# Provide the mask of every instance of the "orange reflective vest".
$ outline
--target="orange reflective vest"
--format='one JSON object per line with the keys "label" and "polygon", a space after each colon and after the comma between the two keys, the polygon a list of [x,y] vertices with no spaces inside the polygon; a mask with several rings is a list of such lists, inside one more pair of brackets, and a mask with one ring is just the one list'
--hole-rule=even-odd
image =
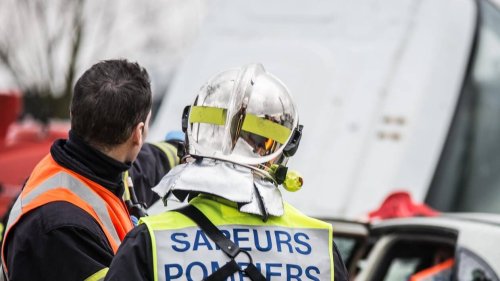
{"label": "orange reflective vest", "polygon": [[57,164],[50,154],[49,154],[36,166],[25,186],[15,203],[11,211],[5,231],[5,236],[2,243],[2,262],[4,270],[7,272],[7,268],[5,262],[4,251],[5,243],[10,231],[23,216],[33,210],[46,204],[57,201],[63,201],[68,202],[80,208],[92,216],[99,225],[106,236],[109,244],[115,254],[121,242],[125,236],[133,227],[128,211],[123,201],[110,191],[101,185]]}

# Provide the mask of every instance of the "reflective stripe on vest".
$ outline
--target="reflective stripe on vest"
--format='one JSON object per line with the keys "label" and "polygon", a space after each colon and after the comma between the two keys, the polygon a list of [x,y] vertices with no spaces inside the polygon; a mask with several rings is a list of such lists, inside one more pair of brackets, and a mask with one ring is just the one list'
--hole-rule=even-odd
{"label": "reflective stripe on vest", "polygon": [[[190,202],[202,212],[226,235],[243,249],[249,252],[255,265],[263,274],[267,280],[333,280],[334,273],[332,248],[333,246],[331,225],[305,216],[286,203],[285,208],[285,215],[281,217],[272,217],[265,223],[257,216],[241,213],[236,209],[220,203],[204,198],[197,197]],[[202,280],[230,260],[190,219],[177,212],[167,212],[162,214],[140,219],[147,225],[151,238],[155,280]],[[235,259],[243,268],[248,259],[245,254],[241,254]],[[244,280],[240,273],[236,273],[235,280]]]}
{"label": "reflective stripe on vest", "polygon": [[109,270],[110,269],[106,267],[93,274],[84,280],[85,281],[100,281],[104,280],[106,275]]}
{"label": "reflective stripe on vest", "polygon": [[155,147],[159,148],[166,156],[169,162],[170,167],[171,169],[179,164],[179,158],[177,155],[177,148],[171,144],[170,143],[162,142],[158,142],[156,143],[152,143]]}
{"label": "reflective stripe on vest", "polygon": [[[65,190],[78,197],[92,208],[93,214],[89,213],[100,225],[109,242],[115,254],[121,242],[106,206],[106,202],[88,186],[70,174],[63,171],[60,171],[51,176],[32,189],[32,190],[24,195],[24,191],[17,199],[11,211],[5,231],[6,237],[10,230],[19,220],[26,210],[23,212],[23,208],[30,208],[29,204],[37,200],[43,195],[50,194],[51,191]],[[3,241],[2,248],[2,265],[7,272],[3,252],[4,254],[5,241]]]}
{"label": "reflective stripe on vest", "polygon": [[26,206],[39,196],[45,192],[59,188],[67,189],[78,196],[84,201],[92,205],[95,212],[99,220],[105,228],[105,231],[108,231],[113,240],[116,245],[120,245],[121,242],[110,217],[106,207],[106,203],[88,187],[80,181],[69,174],[63,172],[59,172],[52,176],[22,198],[19,196],[12,209],[9,218],[6,229],[9,230],[13,223],[18,220],[22,213],[22,206]]}

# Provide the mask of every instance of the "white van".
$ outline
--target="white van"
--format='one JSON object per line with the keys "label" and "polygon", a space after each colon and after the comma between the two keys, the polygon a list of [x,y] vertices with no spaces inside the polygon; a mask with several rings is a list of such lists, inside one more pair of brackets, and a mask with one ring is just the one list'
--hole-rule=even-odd
{"label": "white van", "polygon": [[321,218],[344,216],[357,218],[376,208],[389,193],[396,190],[408,190],[416,201],[425,201],[433,207],[445,211],[473,211],[500,212],[500,11],[488,0],[318,0],[312,1],[290,0],[262,0],[256,1],[228,0],[210,2],[208,15],[200,32],[200,36],[179,68],[158,112],[150,133],[151,139],[162,139],[169,130],[180,130],[181,114],[184,106],[191,104],[201,85],[213,75],[228,68],[259,61],[288,86],[298,105],[300,121],[304,126],[304,133],[298,153],[289,162],[289,168],[301,172],[306,183],[298,193],[283,192],[287,200],[309,215]]}

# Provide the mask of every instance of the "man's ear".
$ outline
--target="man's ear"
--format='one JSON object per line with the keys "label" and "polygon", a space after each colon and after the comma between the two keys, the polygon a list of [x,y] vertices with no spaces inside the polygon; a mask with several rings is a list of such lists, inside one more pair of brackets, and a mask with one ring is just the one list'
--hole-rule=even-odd
{"label": "man's ear", "polygon": [[143,141],[143,136],[145,124],[144,122],[139,122],[134,128],[132,135],[132,141],[134,145],[141,145]]}

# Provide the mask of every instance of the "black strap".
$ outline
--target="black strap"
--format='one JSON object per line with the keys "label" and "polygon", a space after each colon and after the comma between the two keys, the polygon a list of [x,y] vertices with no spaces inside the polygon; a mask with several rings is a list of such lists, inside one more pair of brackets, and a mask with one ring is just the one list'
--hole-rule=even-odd
{"label": "black strap", "polygon": [[258,268],[257,269],[253,263],[250,263],[244,270],[245,273],[249,276],[251,280],[256,281],[266,281],[265,277],[262,274]]}
{"label": "black strap", "polygon": [[179,212],[188,217],[196,223],[209,237],[213,241],[230,257],[233,258],[239,254],[240,250],[239,246],[238,246],[230,240],[226,238],[214,224],[200,211],[192,205],[188,205],[184,207],[176,210],[175,211]]}
{"label": "black strap", "polygon": [[234,259],[231,259],[230,261],[206,278],[202,281],[216,281],[225,280],[232,275],[240,270],[240,268]]}
{"label": "black strap", "polygon": [[[240,249],[238,245],[237,245],[225,236],[202,212],[192,205],[190,204],[182,208],[174,210],[188,217],[195,222],[210,239],[225,253],[232,259],[230,261],[209,276],[203,280],[212,281],[224,280],[238,271],[244,271],[252,281],[265,281],[266,279],[262,274],[255,266],[249,253]],[[245,253],[249,259],[249,265],[244,268],[246,269],[241,269],[234,259],[239,253]]]}

